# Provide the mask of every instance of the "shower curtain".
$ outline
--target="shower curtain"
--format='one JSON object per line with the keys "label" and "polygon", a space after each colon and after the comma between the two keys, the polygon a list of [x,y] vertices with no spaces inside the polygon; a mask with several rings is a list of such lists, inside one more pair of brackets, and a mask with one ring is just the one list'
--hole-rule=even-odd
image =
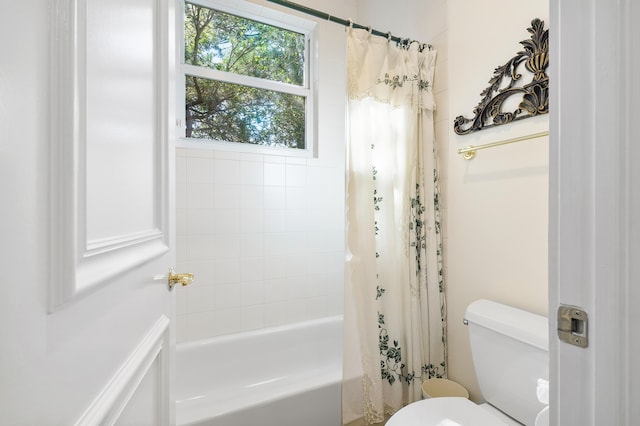
{"label": "shower curtain", "polygon": [[349,116],[347,210],[347,244],[345,320],[358,335],[357,339],[345,339],[345,358],[359,352],[363,375],[358,398],[354,398],[354,389],[343,389],[343,421],[347,422],[354,417],[353,413],[361,413],[367,424],[382,422],[385,414],[392,414],[406,404],[421,399],[421,383],[428,378],[446,376],[446,330],[437,167],[434,139],[433,111],[435,107],[432,89],[436,52],[414,42],[407,47],[400,47],[364,30],[348,28],[348,110]]}

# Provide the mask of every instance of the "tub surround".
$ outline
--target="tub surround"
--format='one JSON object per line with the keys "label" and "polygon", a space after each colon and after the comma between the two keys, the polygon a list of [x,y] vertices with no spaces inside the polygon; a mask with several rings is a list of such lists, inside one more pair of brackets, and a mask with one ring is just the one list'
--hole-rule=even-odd
{"label": "tub surround", "polygon": [[[343,313],[344,235],[345,116],[346,78],[346,38],[342,27],[331,22],[318,21],[318,119],[317,156],[310,158],[207,149],[178,148],[176,169],[177,223],[177,270],[193,272],[196,276],[193,285],[176,292],[177,340],[182,342],[336,315]],[[344,16],[357,17],[356,1],[327,0],[303,0],[298,3]],[[255,0],[259,5],[295,14],[292,10],[265,1]],[[306,15],[297,14],[306,19],[315,19]]]}

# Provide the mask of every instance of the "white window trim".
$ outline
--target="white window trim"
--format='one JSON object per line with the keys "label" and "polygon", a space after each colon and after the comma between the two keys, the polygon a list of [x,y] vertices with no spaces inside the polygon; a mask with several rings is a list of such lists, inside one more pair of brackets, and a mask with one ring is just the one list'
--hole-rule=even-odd
{"label": "white window trim", "polygon": [[[303,34],[306,42],[305,55],[305,68],[303,85],[299,86],[190,65],[184,63],[184,16],[185,0],[179,0],[176,12],[177,37],[176,52],[177,63],[176,84],[177,119],[176,124],[177,134],[176,147],[234,151],[300,157],[317,157],[317,26],[316,22],[241,0],[189,0],[188,2]],[[206,139],[186,138],[184,125],[185,117],[185,78],[186,74],[206,78],[226,81],[232,83],[267,89],[305,97],[305,118],[305,149],[277,147]]]}

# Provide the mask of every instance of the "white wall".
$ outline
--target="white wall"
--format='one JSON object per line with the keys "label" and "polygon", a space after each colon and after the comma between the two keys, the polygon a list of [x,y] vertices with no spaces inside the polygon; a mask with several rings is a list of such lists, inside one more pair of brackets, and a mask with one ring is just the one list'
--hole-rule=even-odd
{"label": "white wall", "polygon": [[452,119],[459,115],[473,117],[472,110],[480,100],[480,92],[487,87],[494,68],[505,63],[523,47],[518,42],[529,37],[528,28],[533,17],[542,19],[548,28],[548,2],[544,0],[506,3],[495,0],[476,2],[449,0],[449,128],[450,144],[447,163],[447,185],[445,195],[447,208],[446,225],[447,232],[446,259],[448,310],[449,366],[450,377],[469,388],[472,399],[480,399],[469,349],[467,330],[462,323],[465,310],[469,303],[480,298],[487,298],[545,315],[548,304],[547,254],[548,212],[548,138],[543,138],[477,152],[475,160],[467,161],[455,152],[458,148],[503,140],[548,129],[548,116],[528,119],[515,123],[462,136],[453,133]]}
{"label": "white wall", "polygon": [[[346,43],[344,28],[334,23],[319,21],[319,88],[318,157],[312,159],[200,149],[177,149],[177,262],[179,269],[195,273],[197,278],[192,285],[177,292],[177,339],[182,341],[294,322],[342,313],[344,261],[344,191],[346,67],[345,59]],[[343,17],[355,16],[355,4],[351,2],[308,0],[302,4]],[[255,2],[275,9],[272,3]],[[290,9],[278,8],[293,14]]]}

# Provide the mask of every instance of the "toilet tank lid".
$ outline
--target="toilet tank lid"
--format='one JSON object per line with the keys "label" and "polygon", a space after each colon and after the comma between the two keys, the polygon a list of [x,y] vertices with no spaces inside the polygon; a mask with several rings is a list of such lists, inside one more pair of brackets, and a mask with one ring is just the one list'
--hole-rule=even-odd
{"label": "toilet tank lid", "polygon": [[470,304],[467,309],[465,315],[465,319],[470,323],[476,324],[542,349],[548,352],[548,318],[510,306],[484,299],[480,299]]}

